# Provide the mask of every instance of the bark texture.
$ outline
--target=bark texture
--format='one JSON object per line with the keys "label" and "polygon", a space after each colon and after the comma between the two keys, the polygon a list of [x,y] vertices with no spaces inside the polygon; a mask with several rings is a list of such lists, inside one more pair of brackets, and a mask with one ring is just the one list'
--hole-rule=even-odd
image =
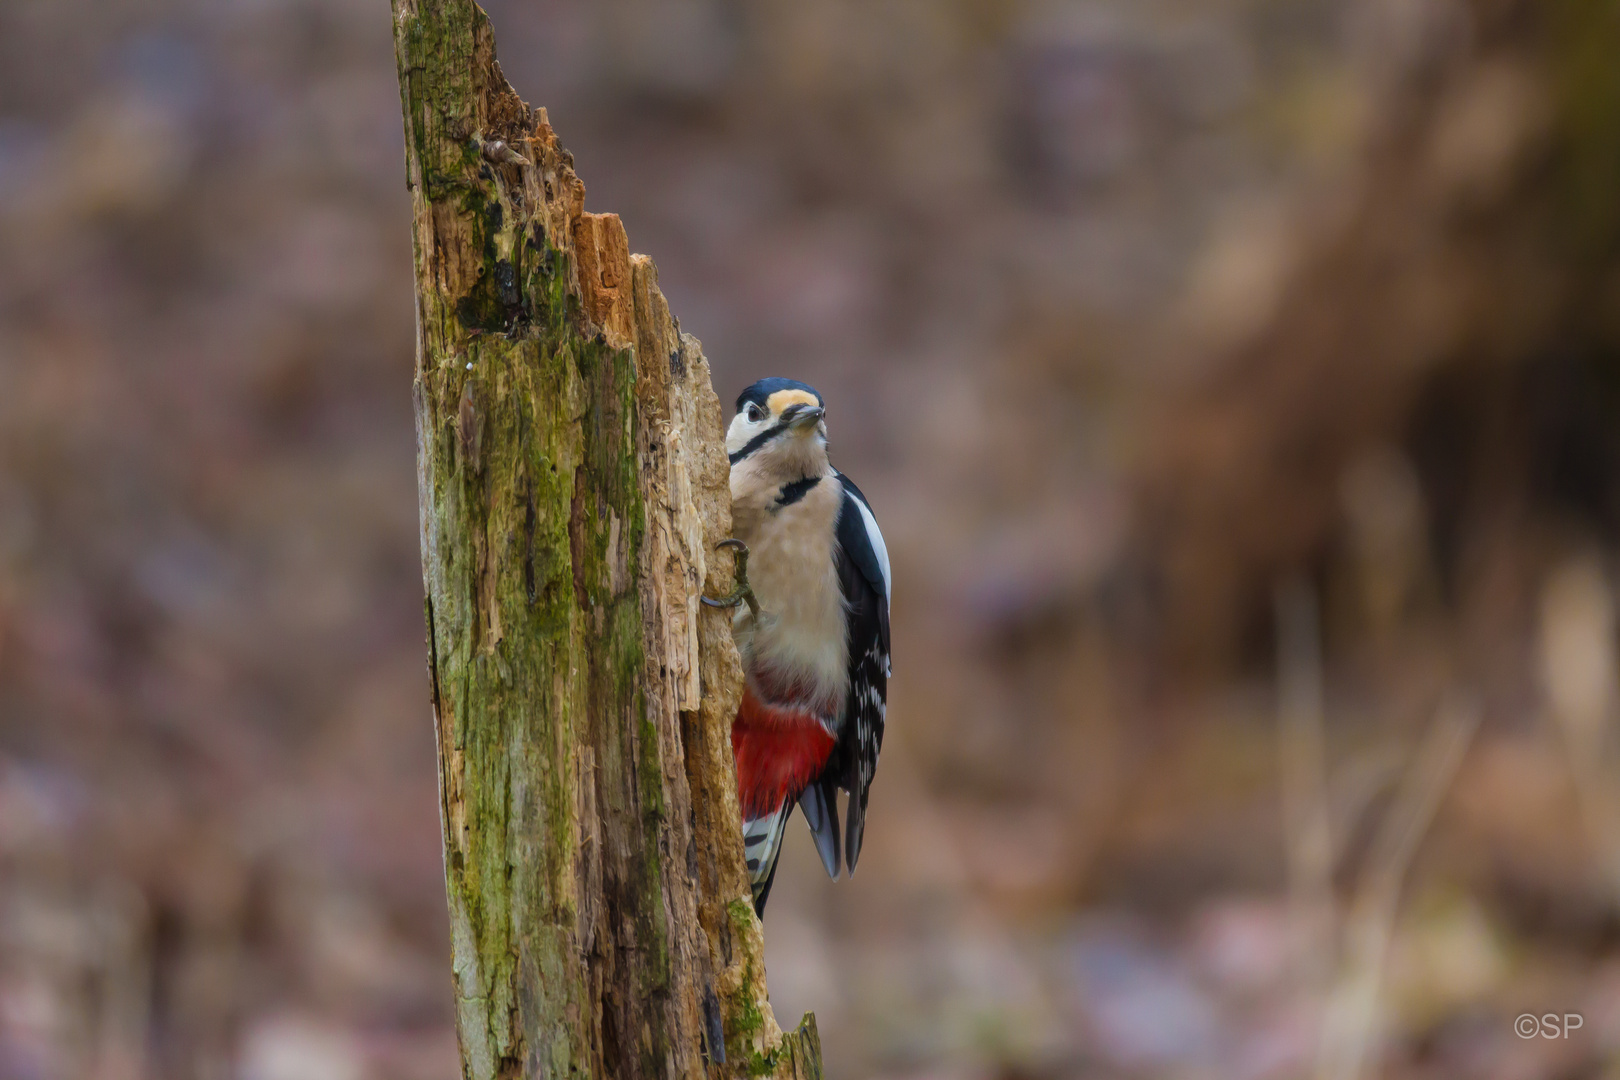
{"label": "bark texture", "polygon": [[750,906],[728,733],[742,678],[726,615],[699,606],[700,591],[730,588],[731,556],[713,552],[731,526],[721,412],[699,344],[671,318],[650,259],[632,255],[618,217],[583,212],[584,189],[545,115],[518,98],[499,70],[489,21],[471,0],[393,0],[414,226],[419,328],[415,380],[423,566],[459,1031],[465,1076],[479,1080],[513,1077],[820,1077],[819,1045],[812,1017],[784,1036],[766,1001],[761,930]]}

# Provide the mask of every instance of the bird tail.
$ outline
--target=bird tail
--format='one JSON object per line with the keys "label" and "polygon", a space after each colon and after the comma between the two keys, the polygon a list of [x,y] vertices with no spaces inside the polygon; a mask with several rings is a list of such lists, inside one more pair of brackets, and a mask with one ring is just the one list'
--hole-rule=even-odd
{"label": "bird tail", "polygon": [[838,880],[840,865],[840,831],[836,783],[825,777],[810,784],[799,796],[798,805],[808,823],[824,866],[830,878]]}
{"label": "bird tail", "polygon": [[749,872],[756,915],[762,916],[776,870],[786,825],[795,805],[793,799],[784,799],[778,808],[761,816],[745,820],[743,826],[746,865]]}

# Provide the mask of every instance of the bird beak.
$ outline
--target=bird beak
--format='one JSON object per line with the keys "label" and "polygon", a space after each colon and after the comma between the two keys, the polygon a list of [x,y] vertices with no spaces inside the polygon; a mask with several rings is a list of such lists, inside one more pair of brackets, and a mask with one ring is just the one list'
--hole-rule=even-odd
{"label": "bird beak", "polygon": [[787,408],[782,414],[782,423],[786,426],[802,431],[812,427],[820,421],[825,413],[825,408],[801,404],[795,404]]}

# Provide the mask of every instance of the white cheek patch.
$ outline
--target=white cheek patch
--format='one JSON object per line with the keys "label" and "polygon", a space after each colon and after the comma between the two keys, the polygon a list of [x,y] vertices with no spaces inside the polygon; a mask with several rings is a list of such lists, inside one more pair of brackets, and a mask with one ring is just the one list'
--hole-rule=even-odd
{"label": "white cheek patch", "polygon": [[743,447],[755,433],[753,427],[746,418],[746,408],[734,417],[728,429],[726,441],[727,454],[735,453]]}

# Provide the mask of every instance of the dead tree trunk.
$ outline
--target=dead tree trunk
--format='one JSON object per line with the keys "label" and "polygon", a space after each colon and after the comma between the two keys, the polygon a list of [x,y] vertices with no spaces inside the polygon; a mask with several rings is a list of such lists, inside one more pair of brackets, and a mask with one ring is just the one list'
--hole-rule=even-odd
{"label": "dead tree trunk", "polygon": [[729,588],[730,560],[713,549],[731,527],[721,411],[697,340],[677,330],[647,257],[631,255],[618,217],[583,213],[584,188],[542,110],[527,107],[501,75],[488,18],[471,0],[392,0],[414,221],[418,332],[415,377],[421,535],[460,1047],[468,1080],[520,1077],[820,1077],[819,1045],[812,1018],[784,1037],[766,1001],[761,930],[749,903],[728,730],[742,684],[727,617],[699,606],[700,590]]}

